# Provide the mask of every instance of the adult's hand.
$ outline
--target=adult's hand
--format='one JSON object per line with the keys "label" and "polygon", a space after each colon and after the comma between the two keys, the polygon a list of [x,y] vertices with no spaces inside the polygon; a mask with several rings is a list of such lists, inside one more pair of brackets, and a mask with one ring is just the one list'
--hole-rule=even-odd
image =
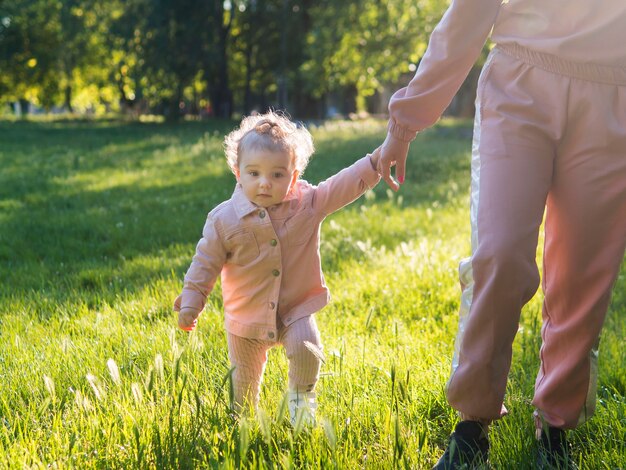
{"label": "adult's hand", "polygon": [[[406,161],[410,142],[399,140],[388,133],[384,142],[381,147],[381,152],[378,164],[378,171],[382,178],[393,191],[398,191],[402,182],[404,184]],[[395,167],[395,180],[391,175],[391,167]]]}

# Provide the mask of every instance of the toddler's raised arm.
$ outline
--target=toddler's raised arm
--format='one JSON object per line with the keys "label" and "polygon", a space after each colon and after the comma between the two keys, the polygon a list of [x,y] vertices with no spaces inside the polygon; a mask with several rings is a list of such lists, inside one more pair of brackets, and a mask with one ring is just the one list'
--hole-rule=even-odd
{"label": "toddler's raised arm", "polygon": [[376,169],[380,152],[379,147],[371,154],[369,154],[359,160],[349,167],[342,170],[319,184],[316,188],[314,197],[312,202],[313,210],[320,213],[324,216],[334,212],[355,200],[368,190],[376,186],[381,179]]}

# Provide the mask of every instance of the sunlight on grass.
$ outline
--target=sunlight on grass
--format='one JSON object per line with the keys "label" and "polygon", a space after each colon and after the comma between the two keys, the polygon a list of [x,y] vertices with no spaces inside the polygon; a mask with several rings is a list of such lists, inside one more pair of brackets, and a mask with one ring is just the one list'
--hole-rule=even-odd
{"label": "sunlight on grass", "polygon": [[[8,468],[428,468],[438,459],[456,419],[444,396],[456,328],[459,290],[456,272],[459,260],[469,255],[469,123],[448,120],[420,135],[412,146],[406,183],[398,194],[381,185],[345,209],[330,216],[323,226],[321,248],[325,276],[334,301],[318,314],[325,359],[318,388],[320,420],[312,430],[293,430],[285,417],[287,360],[280,347],[270,351],[258,415],[235,420],[229,409],[229,370],[219,281],[195,332],[178,331],[172,307],[208,211],[231,194],[235,182],[222,155],[222,137],[235,123],[190,123],[180,124],[97,122],[90,123],[0,122],[0,133],[8,136],[0,152],[0,378],[0,455]],[[584,468],[626,468],[626,359],[623,339],[626,333],[626,276],[618,278],[600,352],[600,384],[597,416],[573,434],[573,452]],[[537,368],[542,295],[538,293],[524,310],[516,343],[506,402],[511,415],[493,427],[493,468],[529,468],[533,448],[530,400]],[[379,146],[385,134],[384,121],[335,122],[312,127],[317,151],[304,177],[315,184]]]}

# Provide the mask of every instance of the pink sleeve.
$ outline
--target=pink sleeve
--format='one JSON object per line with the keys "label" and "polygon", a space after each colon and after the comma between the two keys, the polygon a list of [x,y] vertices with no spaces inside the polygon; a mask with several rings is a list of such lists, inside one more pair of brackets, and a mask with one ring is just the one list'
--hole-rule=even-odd
{"label": "pink sleeve", "polygon": [[325,216],[336,211],[355,200],[368,190],[376,186],[381,179],[377,172],[372,166],[369,153],[366,157],[362,158],[349,167],[342,170],[319,184],[315,189],[312,204],[314,210],[319,213]]}
{"label": "pink sleeve", "polygon": [[389,106],[389,132],[399,140],[408,141],[414,139],[417,132],[435,123],[449,104],[476,61],[493,26],[503,0],[453,0],[439,23],[433,31],[425,54],[421,60],[415,75],[407,87],[400,89],[392,96]]}
{"label": "pink sleeve", "polygon": [[197,243],[196,251],[191,264],[185,276],[180,309],[192,311],[196,315],[200,313],[204,308],[206,300],[212,289],[217,278],[220,274],[226,259],[226,250],[223,245],[220,238],[213,218],[209,215],[203,230],[203,238]]}

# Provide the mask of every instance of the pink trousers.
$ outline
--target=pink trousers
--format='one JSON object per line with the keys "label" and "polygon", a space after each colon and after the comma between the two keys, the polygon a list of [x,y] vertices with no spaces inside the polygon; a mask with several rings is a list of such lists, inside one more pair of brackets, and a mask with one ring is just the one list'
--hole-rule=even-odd
{"label": "pink trousers", "polygon": [[463,290],[453,369],[447,388],[448,402],[463,415],[489,420],[501,417],[514,340],[522,307],[536,293],[540,280],[536,259],[539,229],[546,209],[543,284],[544,295],[541,358],[533,402],[541,418],[553,426],[572,429],[592,415],[595,407],[598,343],[614,283],[623,260],[626,241],[626,69],[570,63],[514,46],[497,46],[490,55],[479,81],[473,148],[471,210],[472,234],[472,257],[460,264],[460,277]]}
{"label": "pink trousers", "polygon": [[229,356],[231,363],[234,368],[233,376],[234,399],[236,408],[247,405],[257,406],[259,398],[260,387],[269,349],[278,344],[283,344],[289,361],[289,390],[304,392],[312,392],[318,380],[323,355],[320,334],[313,315],[298,320],[286,327],[279,322],[279,336],[277,342],[244,338],[228,333],[227,337]]}

